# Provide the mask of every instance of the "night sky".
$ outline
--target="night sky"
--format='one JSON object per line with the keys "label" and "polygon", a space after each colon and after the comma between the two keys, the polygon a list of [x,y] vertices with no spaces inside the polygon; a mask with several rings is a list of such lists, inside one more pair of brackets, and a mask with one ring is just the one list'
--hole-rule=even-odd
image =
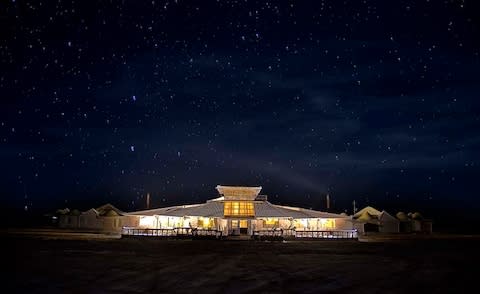
{"label": "night sky", "polygon": [[216,196],[215,185],[260,185],[273,203],[325,210],[325,196],[328,192],[333,202],[333,211],[351,213],[353,199],[361,207],[369,205],[395,213],[417,211],[434,218],[448,212],[452,215],[472,214],[480,205],[478,186],[480,171],[480,23],[476,1],[447,0],[251,1],[31,1],[11,0],[0,3],[0,193],[3,206],[14,212],[41,213],[64,207],[86,209],[109,202],[126,211],[145,209],[145,195],[149,191],[153,207],[201,202]]}

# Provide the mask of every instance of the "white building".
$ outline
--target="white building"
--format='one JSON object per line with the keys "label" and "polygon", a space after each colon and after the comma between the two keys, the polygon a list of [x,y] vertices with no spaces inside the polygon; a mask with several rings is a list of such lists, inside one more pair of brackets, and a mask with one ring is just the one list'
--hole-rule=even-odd
{"label": "white building", "polygon": [[368,206],[353,215],[354,228],[358,230],[358,232],[362,233],[369,232],[392,233],[396,233],[400,232],[400,221],[396,218],[384,210],[380,211],[372,207]]}
{"label": "white building", "polygon": [[122,211],[110,204],[106,204],[96,208],[92,208],[83,212],[76,210],[71,211],[67,209],[60,214],[59,219],[59,227],[69,229],[79,229],[87,231],[114,232],[120,232],[123,226],[136,225],[137,219],[133,217],[129,217],[126,213]]}
{"label": "white building", "polygon": [[208,234],[213,232],[222,236],[241,235],[251,236],[276,235],[312,238],[325,237],[337,237],[352,238],[356,237],[356,233],[353,229],[351,218],[347,215],[330,213],[301,208],[276,205],[268,202],[266,195],[258,195],[263,187],[223,186],[216,187],[220,197],[209,200],[205,203],[199,204],[175,206],[127,213],[128,216],[137,218],[135,227],[124,228],[124,235],[150,235],[157,236],[187,234]]}

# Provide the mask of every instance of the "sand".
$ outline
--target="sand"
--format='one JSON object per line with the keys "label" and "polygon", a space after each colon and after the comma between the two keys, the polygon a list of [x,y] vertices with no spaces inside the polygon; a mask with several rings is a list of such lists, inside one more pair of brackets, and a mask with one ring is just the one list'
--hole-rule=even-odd
{"label": "sand", "polygon": [[349,241],[274,242],[232,241],[151,240],[100,239],[82,240],[62,240],[7,236],[1,237],[4,245],[4,266],[8,272],[7,279],[8,293],[247,293],[409,293],[461,293],[473,286],[478,278],[477,271],[470,267],[479,263],[479,239],[446,239],[380,243]]}

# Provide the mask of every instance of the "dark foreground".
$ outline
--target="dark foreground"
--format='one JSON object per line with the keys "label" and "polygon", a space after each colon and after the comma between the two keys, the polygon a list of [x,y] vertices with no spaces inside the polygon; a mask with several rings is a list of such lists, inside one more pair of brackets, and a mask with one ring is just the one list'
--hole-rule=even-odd
{"label": "dark foreground", "polygon": [[94,240],[44,240],[36,238],[20,238],[4,237],[4,271],[9,272],[7,279],[8,293],[127,293],[150,292],[162,293],[183,292],[245,293],[250,292],[327,293],[461,293],[475,285],[478,278],[476,266],[480,260],[479,239],[459,240],[437,240],[382,243],[365,243],[353,241],[276,242],[214,241]]}

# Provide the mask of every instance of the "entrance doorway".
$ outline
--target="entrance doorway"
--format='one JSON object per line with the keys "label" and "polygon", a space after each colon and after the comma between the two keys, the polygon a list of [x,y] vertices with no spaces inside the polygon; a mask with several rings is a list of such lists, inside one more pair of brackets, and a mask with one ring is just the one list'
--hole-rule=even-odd
{"label": "entrance doorway", "polygon": [[240,234],[248,234],[248,220],[240,220],[239,222]]}
{"label": "entrance doorway", "polygon": [[248,220],[233,220],[231,221],[232,227],[232,235],[247,235],[248,233]]}
{"label": "entrance doorway", "polygon": [[376,224],[366,223],[364,225],[364,231],[367,232],[379,232],[379,225]]}

